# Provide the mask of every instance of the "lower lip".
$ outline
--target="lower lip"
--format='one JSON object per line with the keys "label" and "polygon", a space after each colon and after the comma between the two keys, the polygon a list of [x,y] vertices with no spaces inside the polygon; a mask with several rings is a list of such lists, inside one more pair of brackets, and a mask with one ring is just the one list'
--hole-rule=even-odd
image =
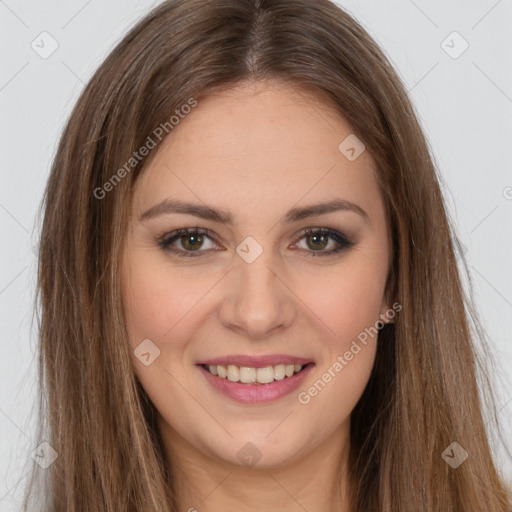
{"label": "lower lip", "polygon": [[243,403],[263,403],[275,401],[291,393],[299,387],[315,365],[310,363],[298,373],[280,380],[274,381],[268,384],[258,384],[254,385],[231,381],[226,378],[221,378],[212,374],[201,365],[198,366],[208,382],[217,390],[234,400]]}

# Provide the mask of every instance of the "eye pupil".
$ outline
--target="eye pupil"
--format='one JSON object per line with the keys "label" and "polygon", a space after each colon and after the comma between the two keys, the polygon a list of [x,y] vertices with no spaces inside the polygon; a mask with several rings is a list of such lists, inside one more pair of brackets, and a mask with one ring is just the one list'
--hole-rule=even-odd
{"label": "eye pupil", "polygon": [[[203,238],[201,234],[185,234],[187,235],[182,235],[181,240],[182,244],[185,249],[196,250],[200,249],[200,248],[202,244]],[[193,246],[198,245],[198,248]],[[191,241],[191,243],[187,242]]]}
{"label": "eye pupil", "polygon": [[[315,234],[307,236],[308,240],[313,240],[313,246],[312,246],[308,243],[308,247],[315,249],[322,249],[325,247],[325,243],[327,238],[325,235],[321,234]],[[320,246],[317,245],[319,242]]]}

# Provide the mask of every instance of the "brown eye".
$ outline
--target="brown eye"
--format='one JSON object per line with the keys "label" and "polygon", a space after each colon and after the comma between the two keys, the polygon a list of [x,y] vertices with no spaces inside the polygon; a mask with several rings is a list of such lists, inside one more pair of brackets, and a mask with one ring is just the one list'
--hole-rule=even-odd
{"label": "brown eye", "polygon": [[199,234],[189,234],[185,235],[181,235],[180,240],[183,247],[187,250],[196,250],[200,249],[203,242],[203,235]]}
{"label": "brown eye", "polygon": [[[172,252],[180,256],[200,256],[208,250],[206,249],[213,249],[217,246],[213,242],[213,237],[208,230],[197,228],[183,228],[166,235],[160,239],[159,244],[164,250]],[[210,242],[209,247],[207,242]]]}
{"label": "brown eye", "polygon": [[307,244],[310,249],[315,250],[320,250],[325,249],[326,246],[329,240],[329,237],[325,235],[321,234],[315,234],[311,235],[308,235],[305,237],[308,243]]}
{"label": "brown eye", "polygon": [[298,247],[304,249],[307,254],[312,257],[319,256],[328,256],[349,248],[356,243],[351,241],[344,234],[329,228],[308,228],[302,232],[301,241],[305,240],[306,247]]}

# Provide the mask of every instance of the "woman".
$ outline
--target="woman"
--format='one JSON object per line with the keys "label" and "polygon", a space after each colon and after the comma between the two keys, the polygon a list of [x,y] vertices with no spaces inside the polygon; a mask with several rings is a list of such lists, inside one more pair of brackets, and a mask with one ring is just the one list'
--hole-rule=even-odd
{"label": "woman", "polygon": [[511,500],[492,460],[478,393],[474,321],[460,282],[449,224],[431,155],[403,85],[374,41],[349,15],[327,0],[172,0],[163,3],[134,27],[106,59],[84,90],[63,133],[46,191],[40,251],[41,377],[47,396],[40,438],[47,440],[57,456],[33,477],[46,476],[44,511],[281,510],[338,511],[509,511]]}

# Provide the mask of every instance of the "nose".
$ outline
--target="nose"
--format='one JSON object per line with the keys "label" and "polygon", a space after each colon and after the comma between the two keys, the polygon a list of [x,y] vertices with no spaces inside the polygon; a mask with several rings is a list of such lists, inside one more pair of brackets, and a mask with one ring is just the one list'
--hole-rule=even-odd
{"label": "nose", "polygon": [[225,284],[226,292],[224,296],[220,310],[220,320],[225,327],[236,331],[251,339],[265,339],[272,335],[285,329],[291,324],[296,313],[296,307],[291,290],[282,271],[279,272],[277,263],[272,256],[265,251],[253,262],[249,263],[235,254],[234,268],[230,273],[230,278]]}

